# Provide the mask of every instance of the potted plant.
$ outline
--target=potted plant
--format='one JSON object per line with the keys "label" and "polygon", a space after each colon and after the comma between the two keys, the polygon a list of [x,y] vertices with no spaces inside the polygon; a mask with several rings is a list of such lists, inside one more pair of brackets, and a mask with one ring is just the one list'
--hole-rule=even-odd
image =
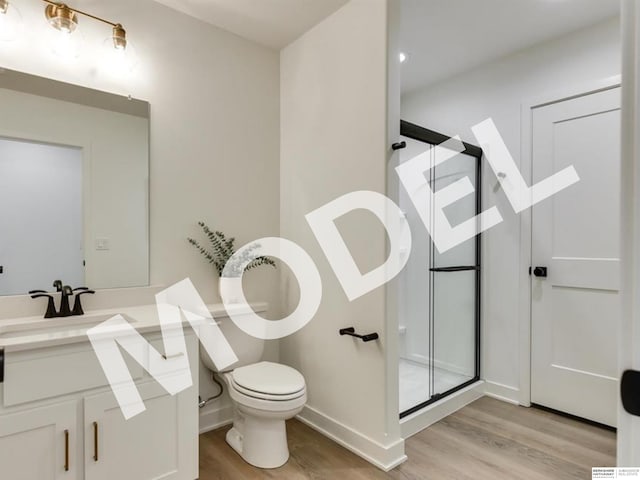
{"label": "potted plant", "polygon": [[[235,237],[227,238],[225,234],[220,231],[211,230],[203,221],[197,222],[207,239],[209,246],[208,248],[204,246],[198,241],[192,238],[188,238],[189,243],[195,247],[201,254],[214,268],[218,278],[226,277],[231,278],[235,278],[240,277],[243,272],[242,265],[246,265],[244,268],[244,272],[248,271],[263,265],[267,265],[276,268],[276,264],[274,260],[266,256],[259,256],[248,262],[251,257],[251,252],[260,247],[258,243],[254,244],[244,249],[241,256],[237,257],[229,264],[229,261],[236,251],[235,248]],[[223,291],[222,286],[223,282],[219,281],[218,283],[220,298],[227,303],[234,303],[238,299],[227,298]]]}

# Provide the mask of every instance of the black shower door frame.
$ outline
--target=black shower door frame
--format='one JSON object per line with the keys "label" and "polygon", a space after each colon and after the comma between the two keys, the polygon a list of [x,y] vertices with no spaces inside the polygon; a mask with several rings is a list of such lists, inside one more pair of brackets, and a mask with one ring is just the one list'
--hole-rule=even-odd
{"label": "black shower door frame", "polygon": [[[475,237],[476,263],[475,267],[463,267],[467,270],[475,270],[476,299],[475,306],[475,374],[473,378],[440,394],[433,396],[428,400],[400,413],[400,419],[404,418],[473,384],[480,380],[481,355],[480,356],[481,328],[481,236],[480,234]],[[451,137],[402,120],[400,131],[401,136],[436,146],[448,141]],[[476,191],[476,216],[482,212],[482,164],[483,150],[479,147],[462,141],[465,150],[459,153],[473,156],[476,160],[476,177],[475,181]],[[448,270],[439,268],[431,268],[431,272],[442,271],[461,271],[452,269]]]}

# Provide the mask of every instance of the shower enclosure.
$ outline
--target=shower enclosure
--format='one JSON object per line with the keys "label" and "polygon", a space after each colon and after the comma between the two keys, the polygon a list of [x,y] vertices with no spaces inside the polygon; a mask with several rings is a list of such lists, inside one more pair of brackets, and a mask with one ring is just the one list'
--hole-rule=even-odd
{"label": "shower enclosure", "polygon": [[[480,235],[441,254],[434,245],[406,190],[400,185],[398,201],[412,232],[413,242],[409,260],[399,279],[398,295],[400,334],[400,418],[405,417],[477,381],[480,371]],[[445,207],[444,211],[450,224],[454,226],[477,215],[481,209],[481,196],[480,187],[482,151],[479,147],[464,143],[464,151],[428,170],[424,175],[432,190],[436,192],[466,177],[474,187],[475,192]],[[400,163],[405,162],[424,153],[433,161],[436,153],[434,147],[449,139],[446,135],[403,121],[401,125],[401,136],[406,145],[400,152]]]}

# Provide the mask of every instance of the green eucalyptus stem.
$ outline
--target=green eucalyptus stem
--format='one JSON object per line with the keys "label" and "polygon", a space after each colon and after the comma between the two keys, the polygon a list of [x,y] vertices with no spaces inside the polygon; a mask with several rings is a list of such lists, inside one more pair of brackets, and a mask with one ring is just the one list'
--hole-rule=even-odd
{"label": "green eucalyptus stem", "polygon": [[192,238],[188,238],[188,242],[195,247],[206,260],[210,264],[214,267],[219,277],[225,276],[226,277],[239,277],[243,272],[240,265],[246,264],[243,271],[248,271],[264,265],[266,265],[276,268],[276,263],[272,258],[265,256],[259,256],[252,259],[251,253],[261,246],[256,243],[251,245],[243,250],[241,255],[231,263],[229,263],[230,258],[235,254],[235,237],[228,238],[220,231],[212,231],[203,221],[197,223],[201,228],[209,243],[208,247],[204,246],[198,241]]}

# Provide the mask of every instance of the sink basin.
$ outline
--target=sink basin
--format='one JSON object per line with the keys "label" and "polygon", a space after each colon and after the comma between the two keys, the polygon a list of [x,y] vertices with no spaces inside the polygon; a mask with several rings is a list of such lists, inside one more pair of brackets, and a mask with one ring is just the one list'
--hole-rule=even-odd
{"label": "sink basin", "polygon": [[[44,319],[36,321],[24,322],[0,326],[0,339],[14,338],[41,335],[46,335],[52,338],[82,335],[86,334],[87,330],[113,317],[116,314],[110,314],[106,315],[100,315],[69,317],[48,319]],[[125,319],[130,323],[136,323],[132,318],[125,316]]]}

